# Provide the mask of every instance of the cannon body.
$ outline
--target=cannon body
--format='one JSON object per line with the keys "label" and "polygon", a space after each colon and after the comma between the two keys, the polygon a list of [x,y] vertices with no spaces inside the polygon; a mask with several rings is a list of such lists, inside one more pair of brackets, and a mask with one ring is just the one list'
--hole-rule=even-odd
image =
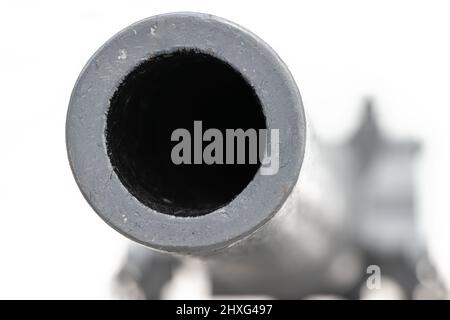
{"label": "cannon body", "polygon": [[[391,243],[399,244],[391,254],[411,266],[423,252],[407,250],[407,243],[415,240],[410,165],[417,146],[414,142],[392,143],[381,134],[374,118],[371,103],[367,103],[365,119],[355,137],[345,145],[329,146],[308,133],[301,97],[293,78],[277,54],[261,39],[238,25],[214,16],[195,13],[174,13],[149,18],[132,25],[115,35],[96,52],[82,72],[73,90],[67,117],[66,134],[69,159],[76,180],[85,198],[101,218],[120,233],[144,246],[132,249],[119,277],[120,284],[134,282],[147,298],[159,298],[163,288],[187,257],[201,258],[208,271],[214,294],[231,295],[257,294],[280,298],[300,298],[313,294],[336,294],[357,298],[370,257],[384,256],[386,250],[375,245],[383,241],[383,235],[374,228],[380,213],[412,228],[403,231],[404,237],[394,237]],[[174,145],[173,132],[181,127],[196,136],[195,121],[201,121],[204,129],[215,129],[223,133],[229,129],[277,131],[279,139],[276,144],[270,144],[272,159],[268,159],[269,144],[258,147],[260,157],[257,163],[206,163],[196,156],[205,154],[205,141],[192,149],[192,163],[174,164],[171,157]],[[400,187],[386,194],[384,178]],[[252,145],[249,139],[243,150],[249,154]],[[389,207],[395,199],[401,199],[399,207]],[[275,163],[277,168],[267,175],[267,168]],[[394,166],[402,170],[388,170]],[[405,281],[413,283],[413,276]],[[374,206],[381,202],[387,206]]]}

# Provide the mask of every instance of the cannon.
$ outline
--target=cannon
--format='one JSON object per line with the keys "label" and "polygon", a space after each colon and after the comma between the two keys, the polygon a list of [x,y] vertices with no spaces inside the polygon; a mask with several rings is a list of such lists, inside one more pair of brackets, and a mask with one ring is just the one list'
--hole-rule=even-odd
{"label": "cannon", "polygon": [[[76,181],[82,193],[97,214],[110,226],[130,239],[142,245],[131,250],[128,261],[119,274],[119,283],[134,282],[146,298],[160,298],[162,289],[187,257],[200,259],[208,271],[214,295],[265,295],[277,298],[302,298],[312,294],[337,294],[355,299],[363,282],[369,256],[376,256],[378,233],[365,242],[373,229],[365,224],[374,209],[370,203],[393,197],[401,199],[402,208],[386,208],[386,212],[396,214],[409,223],[405,238],[393,239],[400,245],[391,254],[402,261],[417,261],[419,253],[405,249],[413,234],[413,197],[410,188],[411,169],[408,156],[418,151],[416,142],[392,143],[382,135],[374,119],[371,101],[367,102],[365,119],[355,137],[344,146],[330,146],[316,139],[307,127],[300,93],[290,72],[277,54],[265,42],[249,31],[229,21],[207,14],[181,12],[154,16],[131,25],[113,36],[91,58],[81,73],[72,92],[66,121],[66,136],[69,161]],[[390,182],[398,183],[405,192],[384,194],[383,165],[384,161],[403,169]],[[415,276],[409,276],[405,282],[416,285]],[[183,141],[184,148],[173,151]],[[408,286],[408,297],[414,292]],[[174,153],[180,157],[175,162]]]}

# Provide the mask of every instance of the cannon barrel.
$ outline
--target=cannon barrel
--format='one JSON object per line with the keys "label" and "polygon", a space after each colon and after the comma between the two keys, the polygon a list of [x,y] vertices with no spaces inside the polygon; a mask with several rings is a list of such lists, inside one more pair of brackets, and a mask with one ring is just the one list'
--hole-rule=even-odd
{"label": "cannon barrel", "polygon": [[[214,16],[196,13],[174,13],[151,17],[129,26],[111,38],[94,54],[81,73],[71,96],[66,125],[67,150],[72,170],[81,191],[96,213],[113,228],[127,237],[156,251],[206,257],[220,293],[262,293],[280,297],[296,297],[312,288],[329,283],[329,260],[339,256],[342,239],[338,239],[335,231],[343,220],[322,218],[331,213],[343,213],[338,191],[332,182],[333,176],[322,162],[318,145],[309,142],[305,161],[306,123],[300,94],[290,72],[275,52],[258,37],[238,25]],[[271,154],[277,156],[267,163],[268,145],[259,145],[258,155],[263,154],[256,163],[226,163],[218,158],[212,164],[197,156],[204,154],[205,141],[193,146],[191,163],[174,163],[172,156],[174,144],[172,133],[181,127],[196,136],[199,122],[205,130],[214,128],[225,135],[228,129],[253,130],[277,133],[277,144],[270,144]],[[243,150],[250,154],[251,138]],[[231,149],[226,149],[222,157],[227,158]],[[320,201],[320,194],[326,194],[326,201]],[[313,279],[310,272],[323,275]],[[298,180],[303,161],[305,166]]]}

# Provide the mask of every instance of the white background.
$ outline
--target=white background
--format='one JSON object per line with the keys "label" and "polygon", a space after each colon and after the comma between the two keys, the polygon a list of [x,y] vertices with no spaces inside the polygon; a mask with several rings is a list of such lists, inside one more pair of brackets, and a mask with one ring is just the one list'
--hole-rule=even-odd
{"label": "white background", "polygon": [[432,256],[445,276],[450,280],[450,220],[449,216],[450,176],[449,112],[450,104],[450,2],[446,1],[242,1],[190,1],[186,0],[156,1],[89,1],[2,1],[0,7],[0,298],[110,298],[111,278],[117,270],[128,241],[101,221],[90,208],[78,190],[69,168],[65,147],[65,117],[71,90],[83,66],[98,47],[119,30],[136,21],[156,14],[174,11],[196,11],[214,14],[238,23],[257,34],[275,49],[291,70],[301,91],[306,111],[317,133],[329,141],[341,142],[350,135],[357,124],[362,98],[368,95],[375,96],[383,127],[395,138],[416,138],[423,142],[423,151],[418,163],[418,171],[421,221],[431,246]]}

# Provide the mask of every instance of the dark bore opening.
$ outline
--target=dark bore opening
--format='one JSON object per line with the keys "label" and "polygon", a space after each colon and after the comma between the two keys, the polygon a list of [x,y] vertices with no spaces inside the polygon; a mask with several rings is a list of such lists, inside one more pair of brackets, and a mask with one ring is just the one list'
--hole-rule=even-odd
{"label": "dark bore opening", "polygon": [[[123,185],[143,204],[162,213],[180,216],[197,216],[209,213],[227,204],[241,192],[253,178],[260,165],[259,161],[255,164],[222,164],[194,164],[194,121],[202,121],[203,132],[210,128],[217,128],[223,133],[224,161],[226,156],[225,139],[225,129],[266,129],[265,119],[260,102],[253,89],[238,71],[225,62],[208,54],[193,50],[181,50],[155,56],[144,62],[127,75],[112,97],[107,117],[106,140],[110,161]],[[192,154],[192,164],[174,164],[171,157],[172,148],[180,142],[171,140],[172,131],[179,128],[187,129],[191,134]],[[248,139],[245,144],[247,156],[249,147]],[[205,147],[211,142],[205,141],[201,146]]]}

